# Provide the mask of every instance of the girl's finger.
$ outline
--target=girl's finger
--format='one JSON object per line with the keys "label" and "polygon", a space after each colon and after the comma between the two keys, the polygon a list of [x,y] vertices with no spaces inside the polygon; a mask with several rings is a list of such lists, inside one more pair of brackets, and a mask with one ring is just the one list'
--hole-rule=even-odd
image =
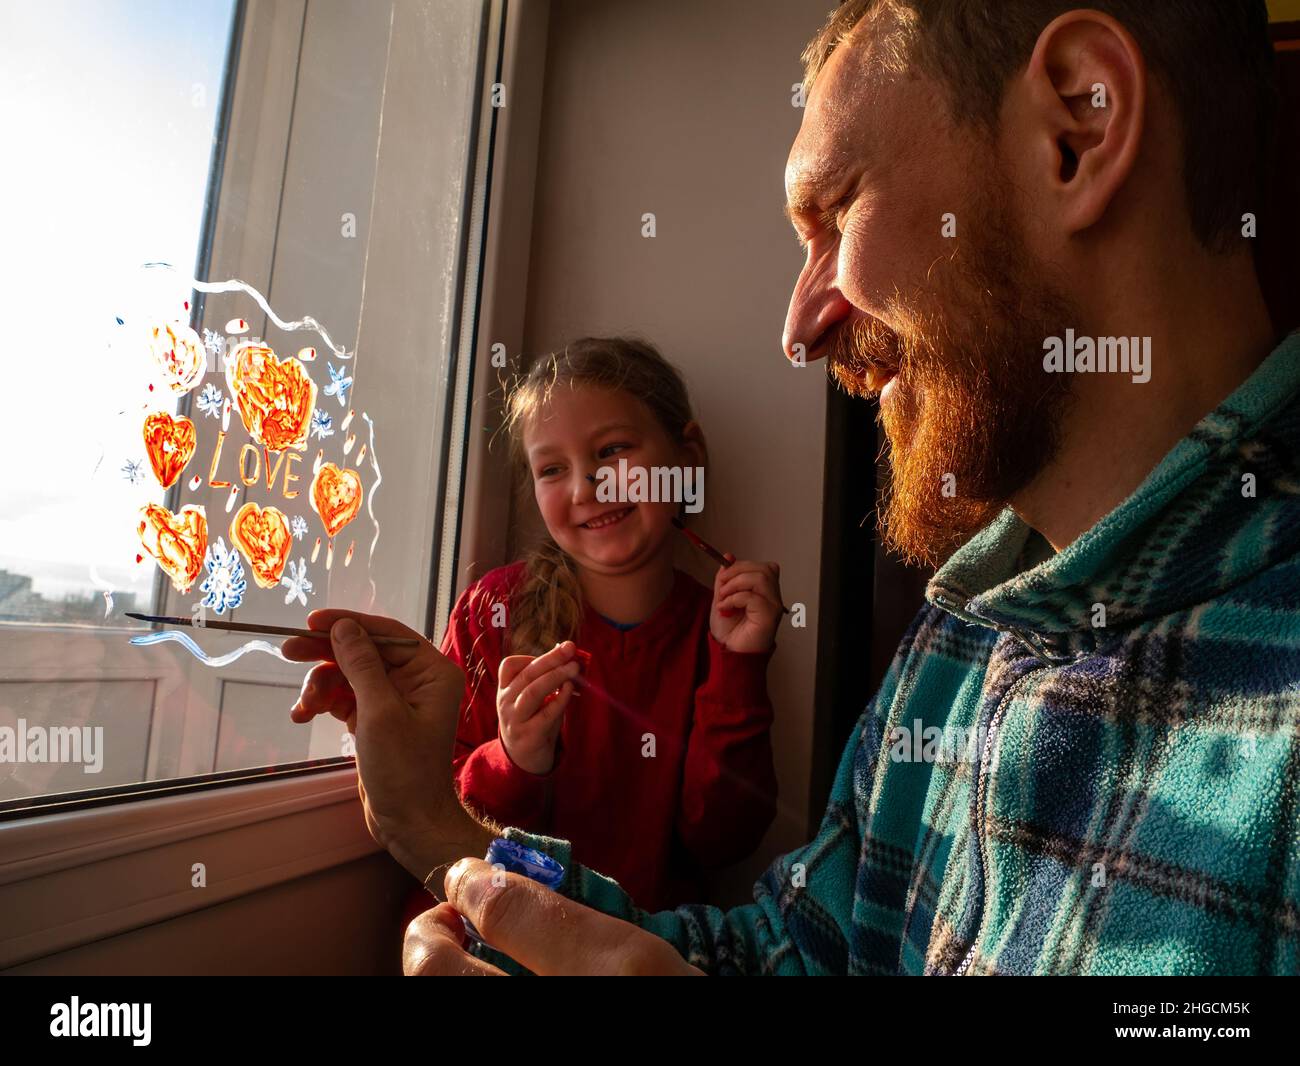
{"label": "girl's finger", "polygon": [[725,596],[735,591],[746,589],[766,592],[775,598],[775,587],[768,574],[757,571],[750,571],[730,576],[718,586],[717,595]]}
{"label": "girl's finger", "polygon": [[567,681],[571,681],[580,672],[577,661],[571,661],[547,672],[526,686],[514,699],[514,705],[518,713],[516,721],[521,722],[526,721],[540,710],[547,695],[558,690]]}
{"label": "girl's finger", "polygon": [[780,607],[768,598],[750,591],[742,590],[731,595],[719,602],[719,610],[730,610],[736,613],[743,613],[751,606],[768,605],[774,613],[779,611]]}
{"label": "girl's finger", "polygon": [[[520,694],[538,679],[547,675],[556,669],[574,661],[577,646],[571,641],[564,641],[549,651],[532,659],[512,680],[507,688],[511,697],[517,700]],[[544,691],[554,690],[561,683],[558,679]]]}
{"label": "girl's finger", "polygon": [[503,658],[500,664],[498,674],[498,686],[506,689],[519,673],[531,662],[533,657],[526,655],[513,655]]}
{"label": "girl's finger", "polygon": [[536,717],[543,728],[549,727],[562,718],[576,690],[574,683],[566,680],[557,693],[552,693],[545,697]]}

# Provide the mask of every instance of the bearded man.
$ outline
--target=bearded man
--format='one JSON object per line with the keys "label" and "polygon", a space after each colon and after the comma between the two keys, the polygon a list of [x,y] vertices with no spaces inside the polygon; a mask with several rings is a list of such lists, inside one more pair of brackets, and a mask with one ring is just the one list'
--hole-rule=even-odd
{"label": "bearded man", "polygon": [[[1265,0],[1096,0],[1084,11],[1062,0],[849,0],[805,50],[807,107],[786,171],[787,211],[808,254],[791,303],[782,344],[790,360],[825,359],[832,377],[855,395],[877,394],[890,452],[881,534],[904,557],[938,567],[927,597],[843,755],[819,835],[773,863],[746,907],[641,913],[613,883],[574,863],[565,842],[505,830],[567,866],[559,894],[465,858],[445,878],[448,900],[409,927],[406,972],[491,972],[502,956],[467,952],[458,914],[518,963],[536,972],[881,973],[1281,973],[1300,967],[1300,334],[1278,338],[1260,292],[1250,240],[1267,166],[1275,94]],[[370,828],[417,877],[484,848],[494,829],[428,797],[427,767],[447,764],[437,730],[459,696],[458,679],[428,651],[420,685],[411,685],[340,612],[321,612],[312,625],[332,629],[333,655],[355,694],[359,759]],[[1044,358],[1067,338],[1132,338],[1151,359],[1141,374],[1096,371],[1097,363]],[[304,692],[301,715],[331,709],[326,696]],[[360,617],[371,633],[405,630]]]}

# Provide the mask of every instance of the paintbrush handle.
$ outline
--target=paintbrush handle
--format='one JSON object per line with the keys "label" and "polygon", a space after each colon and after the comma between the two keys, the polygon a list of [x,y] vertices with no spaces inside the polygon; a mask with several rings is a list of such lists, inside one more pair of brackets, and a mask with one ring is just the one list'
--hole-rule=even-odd
{"label": "paintbrush handle", "polygon": [[[297,636],[315,639],[328,640],[328,632],[267,624],[209,621],[199,626],[193,618],[169,616],[153,616],[131,612],[124,612],[129,617],[149,622],[213,630],[276,636]],[[414,638],[379,636],[371,636],[371,640],[377,645],[410,646],[418,645],[421,641]]]}

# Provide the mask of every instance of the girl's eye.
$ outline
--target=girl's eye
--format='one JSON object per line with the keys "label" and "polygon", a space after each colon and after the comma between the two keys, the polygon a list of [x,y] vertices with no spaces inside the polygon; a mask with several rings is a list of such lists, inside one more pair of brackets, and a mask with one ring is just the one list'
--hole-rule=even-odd
{"label": "girl's eye", "polygon": [[629,449],[632,445],[621,443],[605,445],[598,453],[598,457],[605,458],[609,455],[621,450]]}
{"label": "girl's eye", "polygon": [[558,467],[553,466],[549,466],[538,471],[536,475],[537,479],[542,479],[552,475],[558,471]]}

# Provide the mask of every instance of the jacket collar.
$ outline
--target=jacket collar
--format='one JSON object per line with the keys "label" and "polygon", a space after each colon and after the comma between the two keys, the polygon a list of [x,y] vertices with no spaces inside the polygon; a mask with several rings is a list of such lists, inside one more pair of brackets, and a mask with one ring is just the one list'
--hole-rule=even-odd
{"label": "jacket collar", "polygon": [[626,648],[654,641],[664,634],[682,629],[686,618],[692,615],[693,592],[703,589],[691,576],[678,569],[674,569],[674,581],[668,595],[644,621],[625,631],[619,629],[604,618],[588,604],[584,606],[584,613],[579,644],[585,643]]}
{"label": "jacket collar", "polygon": [[[1130,497],[1058,554],[1009,508],[950,557],[930,581],[925,595],[931,603],[966,621],[1017,634],[1043,659],[1067,661],[1092,651],[1099,641],[1121,629],[1210,600],[1300,551],[1300,330],[1287,337],[1240,387],[1171,450]],[[1254,498],[1243,494],[1247,474],[1254,475]]]}

